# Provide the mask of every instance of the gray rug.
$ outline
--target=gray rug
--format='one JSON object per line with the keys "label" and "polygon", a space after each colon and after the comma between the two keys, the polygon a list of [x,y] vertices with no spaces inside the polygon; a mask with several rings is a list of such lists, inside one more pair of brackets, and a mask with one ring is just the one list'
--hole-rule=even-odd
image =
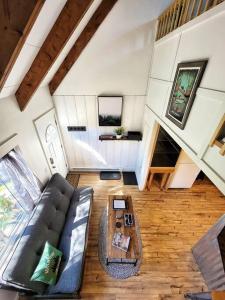
{"label": "gray rug", "polygon": [[132,264],[128,264],[114,263],[106,265],[106,247],[107,225],[107,211],[105,208],[100,219],[99,232],[98,249],[99,259],[102,266],[106,273],[112,277],[119,279],[125,279],[129,277],[137,275],[140,268],[142,255],[142,247],[140,231],[137,219],[136,215],[135,218],[137,231],[139,250],[141,255],[139,256],[141,257],[137,262],[136,267]]}

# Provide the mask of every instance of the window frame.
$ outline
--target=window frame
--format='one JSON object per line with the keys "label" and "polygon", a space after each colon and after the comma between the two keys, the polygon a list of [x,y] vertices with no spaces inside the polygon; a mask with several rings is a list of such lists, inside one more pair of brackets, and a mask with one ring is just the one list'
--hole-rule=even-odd
{"label": "window frame", "polygon": [[[30,218],[28,214],[27,220],[24,220],[27,218],[23,218],[24,225],[22,229],[21,227],[20,233],[17,238],[18,239],[15,239],[10,248],[11,255],[9,255],[9,251],[10,241],[12,242],[11,238],[9,238],[9,241],[4,248],[6,252],[4,256],[3,254],[0,260],[0,283],[5,281],[2,279],[2,275],[6,266],[12,255],[25,229],[27,224],[28,224]],[[18,152],[23,156],[23,146],[21,142],[20,144],[20,138],[18,134],[13,134],[2,142],[0,142],[0,158],[2,158],[8,153],[13,150],[15,150]],[[19,226],[17,223],[17,230]],[[34,210],[36,206],[34,206],[33,210]],[[18,205],[22,206],[19,204],[18,204]]]}

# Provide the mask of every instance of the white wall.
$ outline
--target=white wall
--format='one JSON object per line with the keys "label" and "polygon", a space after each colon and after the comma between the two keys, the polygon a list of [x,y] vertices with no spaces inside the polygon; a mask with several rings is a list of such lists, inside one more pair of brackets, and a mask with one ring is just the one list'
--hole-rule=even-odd
{"label": "white wall", "polygon": [[[122,125],[128,130],[135,130],[142,131],[145,98],[151,57],[154,42],[155,20],[161,12],[171,1],[160,0],[139,0],[120,0],[115,5],[69,72],[56,91],[54,98],[62,133],[70,169],[75,168],[100,169],[112,169],[135,170],[140,143],[136,141],[99,141],[99,135],[105,133],[113,133],[114,128],[98,127],[97,95],[124,95],[124,100]],[[67,132],[67,125],[87,126],[87,132]]]}
{"label": "white wall", "polygon": [[19,108],[15,97],[11,96],[6,98],[0,99],[0,145],[11,136],[17,134],[17,139],[21,150],[26,160],[32,169],[43,183],[50,177],[50,172],[42,149],[37,135],[33,121],[41,115],[53,107],[53,103],[47,87],[38,90],[28,105],[25,111],[21,112]]}
{"label": "white wall", "polygon": [[[70,170],[74,168],[101,169],[112,169],[135,170],[136,166],[137,154],[138,154],[140,142],[134,141],[99,141],[99,135],[102,134],[113,133],[114,127],[98,127],[98,111],[97,96],[54,96],[54,99],[60,125]],[[126,130],[136,130],[141,131],[143,119],[145,98],[144,96],[125,96],[123,102],[122,124]],[[87,132],[68,132],[67,126],[87,126]]]}
{"label": "white wall", "polygon": [[160,13],[171,1],[167,0],[160,1],[156,0],[151,1],[147,0],[120,0],[115,5],[80,56],[56,91],[54,95],[89,95],[108,94],[112,93],[126,95],[146,95],[146,89],[154,35],[155,20]]}
{"label": "white wall", "polygon": [[[184,149],[191,158],[221,190],[225,194],[225,157],[220,155],[217,146],[209,147],[209,143],[225,111],[225,95],[224,83],[225,73],[224,64],[225,34],[222,32],[225,27],[225,3],[223,3],[194,20],[188,23],[156,42],[154,48],[154,53],[149,82],[147,101],[146,105],[150,115],[154,114],[154,119],[158,121],[175,139],[178,144]],[[205,59],[206,57],[209,61],[195,99],[184,130],[180,129],[167,118],[165,116],[176,68],[179,62],[186,61]]]}

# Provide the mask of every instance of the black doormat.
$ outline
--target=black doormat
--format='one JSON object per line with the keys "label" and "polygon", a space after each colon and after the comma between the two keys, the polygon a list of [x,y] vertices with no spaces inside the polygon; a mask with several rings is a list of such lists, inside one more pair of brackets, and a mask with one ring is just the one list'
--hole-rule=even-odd
{"label": "black doormat", "polygon": [[124,185],[136,185],[138,184],[137,181],[135,172],[123,172],[123,179]]}
{"label": "black doormat", "polygon": [[121,178],[121,173],[118,171],[101,171],[100,174],[100,179],[103,180],[120,180]]}

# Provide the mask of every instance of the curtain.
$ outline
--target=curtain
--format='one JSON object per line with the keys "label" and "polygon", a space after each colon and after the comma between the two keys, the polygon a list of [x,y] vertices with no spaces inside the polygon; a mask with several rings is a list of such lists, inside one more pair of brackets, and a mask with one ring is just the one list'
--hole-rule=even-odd
{"label": "curtain", "polygon": [[38,201],[41,193],[40,184],[37,178],[30,169],[23,158],[19,152],[12,150],[5,156],[0,160],[0,182],[4,184],[23,209],[29,212],[33,209],[34,206]]}

